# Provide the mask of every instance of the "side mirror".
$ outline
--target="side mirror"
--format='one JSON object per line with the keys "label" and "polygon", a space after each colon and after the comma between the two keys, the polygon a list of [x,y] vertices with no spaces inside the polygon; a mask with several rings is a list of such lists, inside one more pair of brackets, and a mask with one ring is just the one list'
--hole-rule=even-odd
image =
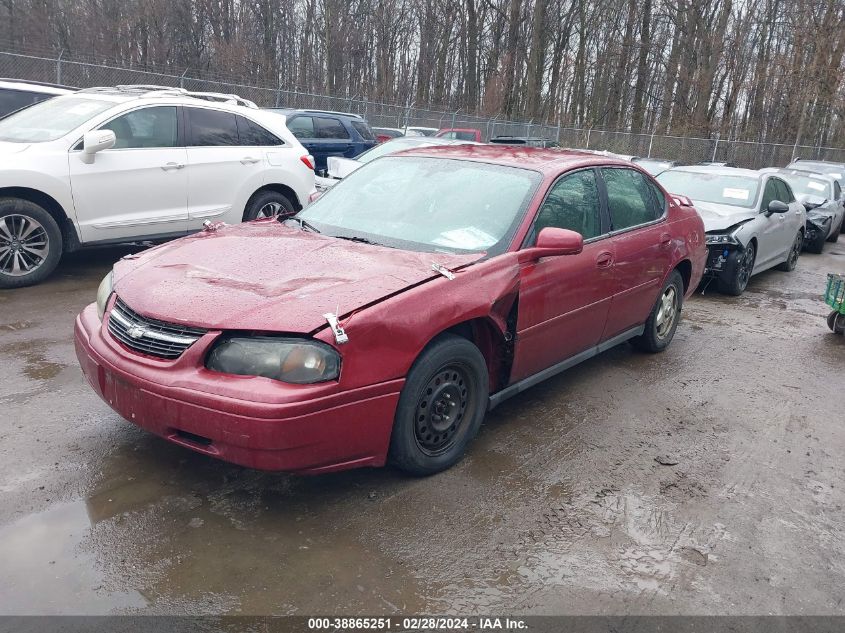
{"label": "side mirror", "polygon": [[535,246],[520,251],[519,258],[519,263],[525,263],[537,260],[544,257],[548,257],[579,254],[583,249],[583,235],[574,231],[553,227],[546,227],[541,230],[537,238]]}
{"label": "side mirror", "polygon": [[83,148],[80,157],[84,163],[89,164],[94,163],[94,156],[97,152],[108,149],[114,146],[116,141],[115,133],[111,130],[96,130],[85,133],[83,137]]}
{"label": "side mirror", "polygon": [[768,204],[767,212],[771,214],[776,213],[785,213],[789,211],[789,206],[785,203],[779,200],[773,200]]}

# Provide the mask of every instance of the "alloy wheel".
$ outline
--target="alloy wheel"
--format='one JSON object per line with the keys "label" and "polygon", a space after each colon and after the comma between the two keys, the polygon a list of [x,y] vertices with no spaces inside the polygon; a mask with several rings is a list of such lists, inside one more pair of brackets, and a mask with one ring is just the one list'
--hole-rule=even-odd
{"label": "alloy wheel", "polygon": [[261,207],[257,212],[256,219],[267,218],[273,217],[277,216],[284,210],[282,205],[278,202],[268,202]]}
{"label": "alloy wheel", "polygon": [[744,290],[750,278],[753,268],[755,253],[753,244],[749,244],[746,248],[741,259],[738,263],[738,282],[740,290]]}
{"label": "alloy wheel", "polygon": [[423,390],[418,400],[415,412],[415,439],[420,449],[427,455],[438,455],[448,450],[454,443],[465,420],[471,413],[467,411],[470,401],[469,389],[473,385],[466,368],[462,365],[455,363],[443,367],[434,374]]}
{"label": "alloy wheel", "polygon": [[21,276],[30,274],[43,264],[49,253],[49,238],[46,230],[39,222],[28,216],[17,214],[12,214],[0,218],[0,272],[12,276]]}
{"label": "alloy wheel", "polygon": [[674,285],[670,285],[666,289],[661,297],[655,321],[656,334],[659,339],[664,339],[671,330],[678,313],[678,296],[677,291]]}
{"label": "alloy wheel", "polygon": [[803,244],[802,239],[802,235],[800,232],[796,237],[789,255],[788,264],[790,269],[794,268],[797,263],[798,258]]}

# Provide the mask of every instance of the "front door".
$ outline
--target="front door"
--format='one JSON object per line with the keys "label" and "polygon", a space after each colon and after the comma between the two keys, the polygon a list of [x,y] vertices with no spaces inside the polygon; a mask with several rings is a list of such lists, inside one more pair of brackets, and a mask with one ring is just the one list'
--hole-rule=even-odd
{"label": "front door", "polygon": [[81,161],[81,141],[69,154],[69,171],[73,198],[82,241],[89,242],[181,234],[187,231],[187,199],[186,150],[180,139],[176,106],[156,106],[137,109],[116,117],[98,128],[112,130],[117,138],[113,148],[96,153],[91,165]]}
{"label": "front door", "polygon": [[585,240],[584,250],[576,255],[544,258],[522,266],[514,358],[510,382],[518,381],[597,345],[603,332],[615,283],[613,242],[607,235],[607,224],[599,193],[597,175],[595,169],[586,169],[564,175],[553,184],[538,213],[526,246],[532,246],[540,229],[549,226],[569,229],[581,233]]}

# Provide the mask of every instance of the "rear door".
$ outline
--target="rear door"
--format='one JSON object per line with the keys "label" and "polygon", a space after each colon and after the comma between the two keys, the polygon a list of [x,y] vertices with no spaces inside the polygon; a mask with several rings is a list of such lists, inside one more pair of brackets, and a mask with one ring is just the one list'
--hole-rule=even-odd
{"label": "rear door", "polygon": [[185,107],[188,168],[188,230],[199,230],[205,220],[225,220],[229,222],[241,222],[244,209],[242,192],[246,190],[254,191],[261,187],[265,161],[264,152],[259,148],[240,145],[237,115],[229,111],[200,107]]}
{"label": "rear door", "polygon": [[615,285],[613,243],[608,234],[608,222],[603,209],[596,170],[589,168],[562,175],[550,188],[538,212],[531,232],[523,247],[532,247],[540,230],[548,226],[570,229],[582,234],[585,240],[584,250],[576,255],[544,258],[522,266],[515,351],[511,380],[517,381],[563,361],[598,344],[603,331]]}
{"label": "rear door", "polygon": [[116,142],[112,148],[98,152],[91,164],[83,163],[76,155],[82,148],[81,140],[69,155],[69,169],[73,199],[83,242],[91,242],[180,234],[187,230],[187,157],[178,120],[178,106],[153,106],[139,108],[120,115],[99,127],[115,132]]}
{"label": "rear door", "polygon": [[672,238],[666,218],[668,203],[661,190],[639,171],[623,167],[604,167],[601,171],[611,222],[611,232],[615,253],[616,288],[610,308],[603,339],[611,338],[645,322],[655,302],[662,284],[672,264]]}

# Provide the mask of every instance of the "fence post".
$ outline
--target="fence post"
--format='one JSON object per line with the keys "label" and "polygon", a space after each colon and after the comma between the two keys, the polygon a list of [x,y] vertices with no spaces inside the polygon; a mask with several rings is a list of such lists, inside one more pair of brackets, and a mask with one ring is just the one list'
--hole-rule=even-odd
{"label": "fence post", "polygon": [[720,132],[718,130],[716,133],[716,137],[712,155],[711,162],[716,162],[716,156],[719,143],[720,136]]}
{"label": "fence post", "polygon": [[62,48],[56,61],[57,62],[56,69],[56,84],[62,84],[62,58],[64,51]]}
{"label": "fence post", "polygon": [[590,145],[590,139],[592,128],[588,128],[587,133],[586,144],[586,148],[584,149],[589,149]]}
{"label": "fence post", "polygon": [[655,134],[654,128],[651,134],[647,153],[647,158],[651,158],[651,154],[653,145],[653,142]]}
{"label": "fence post", "polygon": [[189,69],[187,67],[180,77],[180,89],[184,89],[185,77]]}

